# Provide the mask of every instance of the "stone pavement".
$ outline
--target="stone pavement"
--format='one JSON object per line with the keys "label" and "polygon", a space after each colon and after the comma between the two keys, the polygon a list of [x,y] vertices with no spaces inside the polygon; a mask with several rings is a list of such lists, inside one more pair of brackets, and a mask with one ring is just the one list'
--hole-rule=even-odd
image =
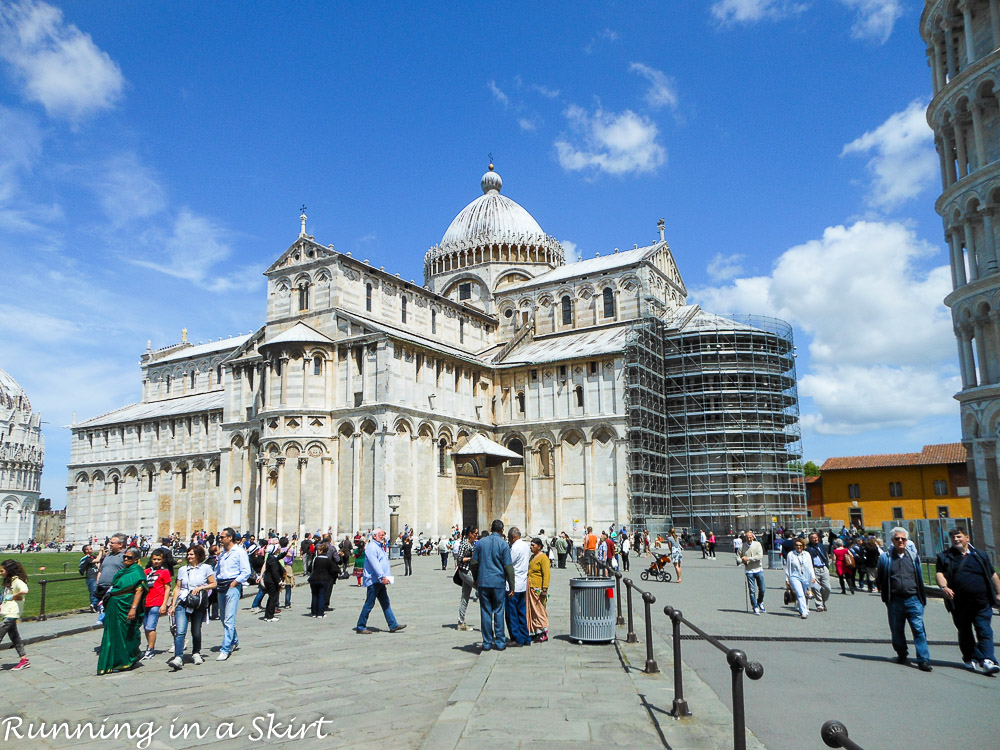
{"label": "stone pavement", "polygon": [[[32,669],[2,674],[6,706],[0,713],[0,741],[14,741],[41,722],[92,723],[94,733],[116,727],[121,734],[115,739],[65,739],[21,739],[30,748],[183,748],[200,746],[245,747],[260,743],[306,747],[354,747],[370,741],[391,743],[395,747],[528,746],[542,742],[577,746],[661,745],[660,737],[631,682],[614,645],[581,646],[568,642],[568,580],[576,570],[554,571],[551,641],[527,648],[479,654],[479,632],[458,632],[455,626],[460,589],[451,582],[451,572],[436,570],[439,557],[415,559],[415,577],[399,577],[390,589],[394,612],[407,629],[390,635],[377,606],[368,624],[380,631],[365,637],[351,632],[363,600],[363,591],[341,580],[334,590],[333,611],[320,621],[306,616],[307,589],[296,589],[292,606],[277,623],[265,623],[246,610],[251,600],[245,596],[238,619],[241,647],[225,664],[214,661],[222,633],[218,622],[207,623],[203,636],[207,662],[174,673],[166,666],[167,652],[125,674],[94,676],[100,631],[88,631],[28,645]],[[23,636],[31,638],[35,629],[89,627],[93,614],[22,625]],[[168,647],[169,634],[165,620],[158,630],[160,648]],[[16,659],[13,651],[0,651],[0,661],[7,670]],[[471,604],[468,621],[478,629],[479,605]]]}
{"label": "stone pavement", "polygon": [[[804,622],[780,604],[781,572],[767,571],[769,613],[759,618],[745,612],[744,576],[727,555],[710,562],[690,553],[685,559],[683,585],[638,582],[654,594],[654,655],[661,673],[644,675],[645,649],[641,599],[634,598],[638,644],[626,644],[624,626],[615,645],[579,645],[568,641],[568,581],[578,570],[553,571],[549,643],[479,654],[479,632],[459,632],[454,625],[460,591],[439,567],[439,557],[415,559],[413,577],[399,577],[390,590],[395,613],[408,629],[389,635],[378,607],[369,622],[378,632],[364,637],[352,633],[364,592],[343,580],[336,585],[332,612],[322,621],[306,617],[308,591],[300,586],[279,623],[267,624],[246,610],[251,600],[245,596],[238,620],[241,648],[226,664],[214,661],[222,633],[218,622],[206,623],[203,651],[211,651],[205,664],[174,673],[166,666],[167,652],[127,674],[94,676],[100,631],[88,631],[28,645],[32,669],[1,674],[7,706],[0,713],[0,741],[16,741],[32,721],[93,722],[95,731],[128,728],[138,736],[103,740],[21,739],[26,747],[132,748],[245,747],[261,744],[351,748],[372,740],[403,748],[525,747],[539,745],[671,747],[675,750],[731,747],[730,672],[723,654],[701,641],[684,639],[685,696],[694,716],[676,721],[668,715],[673,698],[669,622],[661,611],[667,602],[683,610],[687,618],[765,665],[764,679],[745,682],[750,747],[820,746],[818,729],[826,719],[842,719],[863,747],[889,746],[902,730],[910,746],[940,746],[954,734],[940,716],[961,717],[962,737],[992,747],[991,712],[968,710],[971,705],[995,706],[998,680],[962,671],[951,622],[938,601],[928,607],[927,624],[936,671],[929,675],[891,663],[884,607],[876,595],[834,596],[828,613],[814,613]],[[93,614],[22,625],[25,638],[92,625]],[[471,603],[468,621],[478,631],[479,605]],[[160,648],[170,645],[166,621],[159,626]],[[17,658],[4,649],[0,662],[7,669]],[[649,560],[632,560],[635,579]]]}

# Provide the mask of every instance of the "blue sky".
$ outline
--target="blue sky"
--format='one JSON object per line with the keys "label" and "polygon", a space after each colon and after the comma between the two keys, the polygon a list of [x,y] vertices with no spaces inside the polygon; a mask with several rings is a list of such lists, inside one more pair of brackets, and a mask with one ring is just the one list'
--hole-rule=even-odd
{"label": "blue sky", "polygon": [[63,505],[70,432],[62,426],[138,400],[140,353],[177,341],[184,326],[195,342],[251,331],[262,323],[265,303],[262,271],[297,237],[299,205],[308,205],[309,230],[318,240],[419,282],[424,252],[438,241],[455,214],[475,196],[490,152],[504,181],[504,193],[525,206],[545,230],[583,257],[653,241],[660,216],[693,301],[713,311],[777,315],[796,326],[805,458],[906,450],[959,439],[956,349],[943,299],[950,283],[941,225],[932,205],[941,188],[931,133],[923,117],[932,84],[917,26],[923,3],[916,0],[707,0],[703,2],[403,4],[116,2],[0,2],[0,359],[0,365],[19,381],[48,424],[43,493]]}

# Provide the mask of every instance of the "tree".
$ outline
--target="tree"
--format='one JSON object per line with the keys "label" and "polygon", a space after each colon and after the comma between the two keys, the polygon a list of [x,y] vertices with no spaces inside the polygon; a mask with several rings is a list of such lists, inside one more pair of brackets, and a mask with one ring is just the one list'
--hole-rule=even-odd
{"label": "tree", "polygon": [[805,476],[809,477],[816,476],[820,476],[820,469],[818,465],[814,462],[810,460],[804,464],[804,472]]}

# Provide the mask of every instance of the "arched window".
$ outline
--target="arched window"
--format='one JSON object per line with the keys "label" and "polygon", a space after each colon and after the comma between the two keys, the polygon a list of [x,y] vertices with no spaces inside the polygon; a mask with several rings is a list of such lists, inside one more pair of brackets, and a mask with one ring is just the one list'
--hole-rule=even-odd
{"label": "arched window", "polygon": [[575,388],[576,406],[582,408],[584,405],[584,391],[582,385],[577,385]]}
{"label": "arched window", "polygon": [[404,296],[402,296],[401,301],[401,322],[406,324],[407,320],[407,298]]}
{"label": "arched window", "polygon": [[436,310],[431,309],[431,333],[436,335]]}
{"label": "arched window", "polygon": [[317,376],[322,374],[322,358],[318,355],[313,358],[313,374]]}
{"label": "arched window", "polygon": [[221,364],[216,367],[216,376],[217,384],[220,385],[222,384],[222,366]]}
{"label": "arched window", "polygon": [[524,463],[523,454],[524,456],[524,449],[523,444],[518,438],[512,438],[507,442],[506,447],[513,452],[519,454],[519,458],[511,458],[508,462],[508,466],[515,467],[523,467]]}
{"label": "arched window", "polygon": [[552,476],[552,471],[551,450],[548,443],[544,442],[539,445],[538,454],[538,472],[539,476]]}
{"label": "arched window", "polygon": [[187,489],[187,469],[183,467],[180,471],[181,481],[181,489]]}
{"label": "arched window", "polygon": [[516,397],[518,408],[519,413],[523,414],[525,411],[525,395],[523,391],[518,393]]}
{"label": "arched window", "polygon": [[464,320],[460,319],[459,322],[459,331],[460,343],[464,343]]}
{"label": "arched window", "polygon": [[152,493],[153,489],[153,472],[149,471],[147,474],[147,491]]}
{"label": "arched window", "polygon": [[171,387],[171,383],[172,379],[170,375],[167,375],[165,380],[166,388],[166,393],[170,394]]}
{"label": "arched window", "polygon": [[190,386],[192,389],[195,388],[196,384],[196,372],[197,371],[193,370],[190,374]]}
{"label": "arched window", "polygon": [[615,314],[615,304],[613,290],[609,287],[603,290],[603,298],[604,318],[614,318]]}
{"label": "arched window", "polygon": [[562,325],[571,325],[573,316],[573,307],[571,298],[567,295],[562,297],[561,301],[562,313]]}
{"label": "arched window", "polygon": [[372,310],[372,286],[369,282],[366,286],[366,311],[371,312]]}
{"label": "arched window", "polygon": [[303,282],[298,285],[299,299],[299,310],[302,311],[309,309],[309,283]]}
{"label": "arched window", "polygon": [[438,448],[439,472],[442,475],[447,473],[447,455],[446,451],[447,447],[447,441],[443,438],[439,439]]}
{"label": "arched window", "polygon": [[120,481],[118,477],[114,477],[113,480],[113,487],[114,485],[113,494],[118,496],[119,492],[119,487]]}

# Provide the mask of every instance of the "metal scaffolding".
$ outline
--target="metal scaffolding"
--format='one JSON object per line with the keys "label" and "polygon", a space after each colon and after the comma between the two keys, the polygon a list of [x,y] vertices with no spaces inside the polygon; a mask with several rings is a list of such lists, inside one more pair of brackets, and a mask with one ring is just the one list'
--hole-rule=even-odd
{"label": "metal scaffolding", "polygon": [[785,321],[757,316],[723,317],[689,306],[665,317],[647,317],[634,324],[625,353],[626,399],[629,427],[629,503],[633,522],[657,529],[672,526],[711,529],[718,533],[770,527],[774,519],[785,525],[807,516],[801,462],[801,442],[792,329]]}

